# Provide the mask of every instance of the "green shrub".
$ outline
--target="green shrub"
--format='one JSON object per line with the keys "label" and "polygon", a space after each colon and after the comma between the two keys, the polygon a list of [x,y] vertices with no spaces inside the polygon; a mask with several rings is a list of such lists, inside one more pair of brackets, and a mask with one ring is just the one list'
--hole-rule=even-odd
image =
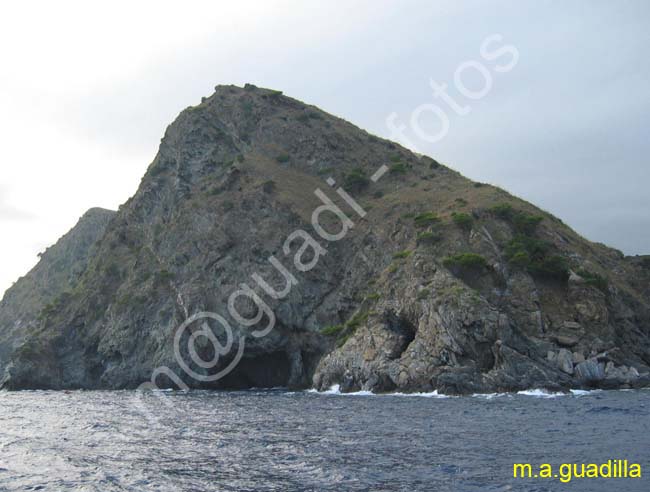
{"label": "green shrub", "polygon": [[399,154],[395,154],[390,157],[390,161],[393,163],[399,163],[401,160],[402,159],[400,155]]}
{"label": "green shrub", "polygon": [[408,250],[405,250],[397,252],[393,255],[394,260],[395,259],[404,259],[409,257],[410,255],[411,257],[412,252]]}
{"label": "green shrub", "polygon": [[283,154],[276,156],[276,161],[279,163],[286,163],[290,161],[290,156],[286,154]]}
{"label": "green shrub", "polygon": [[645,257],[640,260],[639,264],[642,268],[650,270],[650,257]]}
{"label": "green shrub", "polygon": [[516,256],[519,256],[518,262],[521,262],[522,258],[521,252],[527,254],[530,260],[537,260],[541,259],[547,255],[551,248],[550,244],[544,241],[521,234],[514,237],[508,244],[505,249],[505,255],[508,260],[510,260]]}
{"label": "green shrub", "polygon": [[522,211],[516,209],[510,204],[505,203],[494,206],[489,210],[496,216],[511,223],[517,233],[523,234],[532,235],[538,226],[543,220],[543,216],[528,214]]}
{"label": "green shrub", "polygon": [[407,166],[404,164],[400,162],[392,165],[389,170],[390,174],[406,174],[407,170]]}
{"label": "green shrub", "polygon": [[[348,322],[343,325],[338,325],[330,328],[334,334],[340,335],[336,345],[341,348],[354,334],[361,325],[367,321],[370,313],[369,311],[360,311],[353,316]],[[325,333],[326,328],[322,333]]]}
{"label": "green shrub", "polygon": [[365,173],[362,169],[358,168],[351,171],[345,175],[344,182],[344,186],[347,190],[354,191],[360,191],[367,187],[370,182]]}
{"label": "green shrub", "polygon": [[528,271],[532,275],[560,280],[567,280],[569,275],[569,268],[566,259],[559,255],[551,255],[552,245],[549,243],[520,233],[511,240],[506,247],[504,252],[509,264],[516,268]]}
{"label": "green shrub", "polygon": [[353,334],[357,329],[357,328],[367,321],[370,313],[367,310],[358,312],[346,323],[345,328],[352,331]]}
{"label": "green shrub", "polygon": [[452,215],[452,219],[455,224],[462,229],[467,230],[471,229],[474,221],[473,217],[469,214],[465,213],[461,213],[453,212]]}
{"label": "green shrub", "polygon": [[326,336],[335,336],[339,337],[338,344],[339,347],[345,344],[349,338],[353,335],[360,326],[367,321],[370,313],[369,311],[359,311],[349,320],[344,324],[340,324],[326,327],[320,332]]}
{"label": "green shrub", "polygon": [[433,232],[428,231],[424,231],[417,235],[417,244],[432,244],[438,242],[443,238],[441,236]]}
{"label": "green shrub", "polygon": [[609,283],[607,279],[599,274],[589,271],[585,269],[580,269],[576,271],[579,276],[583,278],[587,284],[593,286],[597,288],[607,294],[609,287]]}
{"label": "green shrub", "polygon": [[439,221],[439,217],[433,212],[426,212],[418,215],[414,218],[414,222],[416,227],[422,228],[427,227]]}
{"label": "green shrub", "polygon": [[336,325],[334,325],[325,327],[321,332],[323,335],[328,336],[338,336],[344,328],[344,325],[340,324]]}
{"label": "green shrub", "polygon": [[400,263],[397,262],[392,264],[391,265],[388,269],[388,273],[392,274],[398,271],[400,267]]}
{"label": "green shrub", "polygon": [[493,206],[490,210],[494,215],[502,219],[507,220],[511,219],[515,211],[511,204],[504,203]]}
{"label": "green shrub", "polygon": [[539,216],[532,215],[526,214],[522,212],[517,212],[512,220],[515,230],[521,233],[526,234],[533,234],[539,224],[543,221],[543,217]]}
{"label": "green shrub", "polygon": [[455,201],[459,206],[467,206],[468,204],[467,200],[463,198],[459,197],[460,198],[456,198]]}
{"label": "green shrub", "polygon": [[352,337],[353,333],[347,333],[342,337],[337,340],[337,347],[340,348]]}
{"label": "green shrub", "polygon": [[525,251],[518,250],[511,255],[508,259],[509,263],[514,266],[521,269],[526,269],[530,264],[532,260],[529,254]]}
{"label": "green shrub", "polygon": [[373,301],[379,300],[381,297],[379,293],[372,293],[374,294],[369,294],[367,297],[368,300]]}
{"label": "green shrub", "polygon": [[486,259],[481,255],[473,253],[461,253],[448,257],[443,260],[443,265],[449,269],[458,273],[481,273],[488,269],[489,265]]}
{"label": "green shrub", "polygon": [[551,279],[566,281],[569,276],[569,267],[566,259],[559,255],[550,255],[552,256],[545,257],[539,260],[533,260],[528,267],[528,270],[531,274]]}

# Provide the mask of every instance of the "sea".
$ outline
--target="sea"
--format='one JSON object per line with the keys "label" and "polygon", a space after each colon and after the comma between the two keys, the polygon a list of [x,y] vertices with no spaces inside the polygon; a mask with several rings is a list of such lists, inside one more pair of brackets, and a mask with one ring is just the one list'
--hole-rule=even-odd
{"label": "sea", "polygon": [[[590,491],[650,491],[650,391],[575,391],[565,394],[535,390],[514,394],[497,394],[448,397],[436,393],[375,395],[364,392],[342,395],[335,386],[324,393],[278,389],[229,392],[191,391],[165,391],[144,393],[132,391],[0,392],[0,491],[281,491]],[[609,460],[624,460],[641,468],[641,478],[566,477],[573,464],[607,464]],[[513,476],[514,464],[531,464],[532,476]],[[548,464],[557,476],[546,478],[533,477],[542,464]]]}

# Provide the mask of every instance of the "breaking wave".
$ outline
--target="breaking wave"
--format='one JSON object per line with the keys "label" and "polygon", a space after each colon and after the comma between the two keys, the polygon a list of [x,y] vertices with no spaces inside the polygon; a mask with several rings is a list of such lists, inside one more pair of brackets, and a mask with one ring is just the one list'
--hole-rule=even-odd
{"label": "breaking wave", "polygon": [[341,392],[340,385],[336,384],[324,391],[319,391],[315,389],[311,389],[307,391],[309,393],[323,395],[352,396],[367,396],[384,397],[388,396],[401,397],[411,397],[434,398],[439,398],[444,399],[453,397],[449,395],[439,394],[437,390],[430,392],[408,393],[395,392],[391,393],[375,393],[365,390],[354,392]]}
{"label": "breaking wave", "polygon": [[[491,400],[497,398],[511,398],[515,395],[542,398],[556,398],[566,396],[570,396],[581,397],[601,392],[604,390],[590,390],[572,389],[567,392],[553,392],[543,389],[531,389],[520,391],[516,393],[502,392],[504,393],[476,393],[469,396],[480,399]],[[459,397],[450,395],[441,394],[436,390],[429,392],[407,393],[398,392],[388,393],[375,393],[371,391],[364,390],[353,392],[341,392],[340,385],[336,384],[323,391],[319,391],[315,389],[309,389],[306,393],[322,395],[381,397],[391,396],[398,397],[438,398],[442,399]]]}

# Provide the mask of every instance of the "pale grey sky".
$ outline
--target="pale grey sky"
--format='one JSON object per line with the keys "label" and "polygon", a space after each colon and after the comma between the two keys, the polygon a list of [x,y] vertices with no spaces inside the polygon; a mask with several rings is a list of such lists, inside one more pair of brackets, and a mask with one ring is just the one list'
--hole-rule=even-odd
{"label": "pale grey sky", "polygon": [[[253,84],[274,88],[340,116],[376,134],[389,137],[386,116],[395,113],[417,148],[476,180],[494,183],[556,214],[588,238],[607,243],[629,254],[650,253],[649,137],[650,117],[650,3],[643,1],[402,1],[334,1],[308,2],[298,1],[218,2],[207,1],[15,2],[0,6],[0,131],[2,147],[2,172],[0,176],[0,293],[37,262],[37,253],[64,234],[89,207],[98,206],[115,209],[135,191],[167,125],[183,108],[197,103],[218,84]],[[422,104],[438,104],[448,112],[450,125],[446,137],[433,144],[418,139],[408,126],[412,112]],[[468,60],[483,62],[493,77],[492,89],[479,100],[465,100],[454,85],[454,70]],[[512,45],[520,53],[516,66],[506,74],[493,71],[496,61],[488,63],[479,55],[482,42],[492,34],[502,35],[501,45]],[[460,117],[434,98],[429,80],[449,84],[449,95],[471,107],[470,113]],[[480,88],[480,80],[467,76],[467,87]]]}

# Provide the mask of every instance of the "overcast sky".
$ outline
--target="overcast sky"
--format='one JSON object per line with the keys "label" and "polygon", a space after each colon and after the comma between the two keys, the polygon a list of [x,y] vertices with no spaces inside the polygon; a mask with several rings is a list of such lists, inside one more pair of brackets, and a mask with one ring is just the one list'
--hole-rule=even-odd
{"label": "overcast sky", "polygon": [[[153,157],[165,128],[183,108],[197,103],[218,84],[253,84],[274,88],[344,118],[376,134],[388,137],[387,117],[393,113],[415,147],[474,179],[499,185],[562,218],[589,239],[607,243],[629,254],[650,253],[650,27],[650,2],[642,1],[490,1],[258,1],[114,1],[5,2],[0,5],[0,134],[2,169],[0,176],[0,293],[35,264],[38,253],[68,230],[87,209],[96,206],[115,209],[133,194]],[[436,103],[449,117],[448,135],[433,144],[420,139],[409,124],[414,109]],[[454,82],[454,71],[466,61],[483,63],[492,78],[492,88],[478,99],[465,99]],[[511,71],[499,72],[494,67],[513,61],[512,55],[489,61],[481,56],[481,45],[489,35],[502,36],[490,49],[511,45],[519,55]],[[448,84],[450,97],[470,110],[461,117],[434,96],[429,81]],[[464,80],[468,90],[480,91],[484,84],[477,71],[469,69]],[[424,112],[420,122],[430,136],[437,131],[432,112]]]}

